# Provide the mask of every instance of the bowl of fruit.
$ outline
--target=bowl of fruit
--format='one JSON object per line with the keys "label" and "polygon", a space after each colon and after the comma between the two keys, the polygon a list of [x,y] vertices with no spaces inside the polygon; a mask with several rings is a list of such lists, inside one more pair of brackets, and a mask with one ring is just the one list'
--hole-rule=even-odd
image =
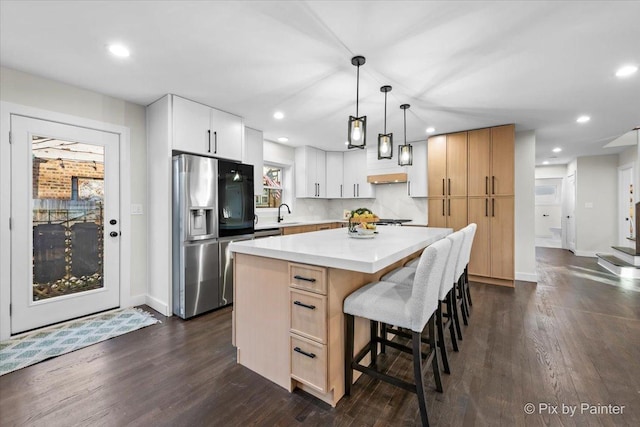
{"label": "bowl of fruit", "polygon": [[373,236],[376,231],[376,227],[375,222],[377,222],[379,218],[370,210],[366,208],[360,208],[352,211],[349,220],[349,226],[348,230],[350,235],[367,236]]}

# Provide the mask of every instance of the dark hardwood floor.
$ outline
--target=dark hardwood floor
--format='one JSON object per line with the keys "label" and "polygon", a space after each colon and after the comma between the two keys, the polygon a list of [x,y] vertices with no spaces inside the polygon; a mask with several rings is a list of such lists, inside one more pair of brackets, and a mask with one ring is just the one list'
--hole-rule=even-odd
{"label": "dark hardwood floor", "polygon": [[[428,408],[431,424],[442,426],[640,426],[640,282],[619,279],[598,267],[594,259],[576,257],[561,249],[537,249],[539,284],[518,283],[515,289],[472,283],[473,308],[469,326],[464,328],[459,354],[449,350],[452,375],[443,374],[444,394],[433,391],[433,377],[429,376]],[[39,426],[103,425],[108,426],[237,426],[244,425],[279,426],[411,426],[420,424],[416,395],[363,376],[354,386],[351,395],[333,408],[298,390],[292,394],[235,363],[235,350],[231,345],[231,310],[227,308],[188,321],[156,315],[163,322],[0,377],[0,424]],[[390,371],[411,381],[412,369],[409,357],[392,349],[378,359],[389,366]],[[581,403],[596,405],[625,405],[620,415],[581,414]],[[538,414],[539,404],[557,405],[558,414],[551,413],[551,408]],[[574,415],[562,414],[562,405],[578,405]],[[534,415],[526,415],[523,409],[528,401],[535,405]]]}

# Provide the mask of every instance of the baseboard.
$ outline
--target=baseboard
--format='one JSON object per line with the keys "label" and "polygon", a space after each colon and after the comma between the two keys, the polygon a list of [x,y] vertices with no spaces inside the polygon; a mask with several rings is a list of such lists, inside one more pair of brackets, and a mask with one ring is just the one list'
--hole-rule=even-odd
{"label": "baseboard", "polygon": [[155,310],[162,314],[166,316],[170,316],[172,315],[172,311],[171,311],[166,303],[156,298],[149,295],[146,295],[146,304]]}
{"label": "baseboard", "polygon": [[595,258],[597,257],[596,253],[599,252],[607,252],[605,251],[586,251],[576,250],[575,252],[574,250],[574,255],[584,257],[588,257]]}
{"label": "baseboard", "polygon": [[516,272],[515,275],[515,280],[517,281],[521,281],[537,283],[538,279],[537,278],[537,274],[535,273],[530,273]]}
{"label": "baseboard", "polygon": [[147,296],[146,294],[141,294],[139,295],[134,295],[130,296],[129,301],[129,305],[132,306],[138,306],[146,304],[146,300]]}

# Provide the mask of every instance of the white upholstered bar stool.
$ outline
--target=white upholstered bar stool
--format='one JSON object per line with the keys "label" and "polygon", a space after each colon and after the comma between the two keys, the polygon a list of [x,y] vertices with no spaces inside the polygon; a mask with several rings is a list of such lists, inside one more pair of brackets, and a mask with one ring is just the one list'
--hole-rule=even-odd
{"label": "white upholstered bar stool", "polygon": [[[448,358],[444,337],[444,330],[449,329],[453,350],[458,351],[456,332],[453,328],[460,329],[456,300],[456,282],[454,278],[461,253],[462,246],[466,235],[460,231],[451,234],[446,237],[452,244],[445,268],[440,286],[438,308],[436,312],[436,323],[438,336],[437,343],[440,350],[443,363],[443,369],[445,373],[450,373]],[[402,267],[389,273],[381,278],[381,280],[395,282],[407,286],[412,286],[416,268],[412,267]],[[383,338],[387,332],[394,332],[389,330],[386,324],[382,323],[381,328]],[[443,303],[446,307],[446,312],[442,309]],[[384,352],[384,346],[381,350]]]}
{"label": "white upholstered bar stool", "polygon": [[[455,276],[456,283],[459,290],[458,297],[460,300],[461,309],[464,325],[468,324],[468,318],[470,314],[469,307],[472,304],[468,278],[468,266],[470,259],[471,252],[474,239],[477,228],[477,224],[471,223],[459,231],[465,234],[465,237],[456,269]],[[459,337],[461,337],[461,331],[458,330]]]}
{"label": "white upholstered bar stool", "polygon": [[[428,426],[428,421],[424,383],[424,370],[422,359],[427,364],[431,362],[437,390],[442,391],[435,340],[434,316],[438,306],[438,295],[446,263],[452,242],[448,239],[441,239],[424,250],[420,258],[420,262],[416,270],[413,285],[407,286],[391,282],[382,281],[370,283],[350,294],[344,301],[345,325],[345,395],[350,395],[353,378],[353,369],[417,394],[422,423]],[[414,383],[410,383],[377,370],[377,346],[380,342],[413,355]],[[354,356],[354,316],[370,319],[371,342]],[[406,334],[412,341],[411,347],[387,340],[385,336],[378,336],[378,321],[410,330],[410,334]],[[371,356],[371,362],[369,366],[359,364],[368,352]],[[427,353],[422,352],[422,344],[426,340],[430,346]],[[428,340],[423,339],[422,334],[428,325],[429,333]]]}

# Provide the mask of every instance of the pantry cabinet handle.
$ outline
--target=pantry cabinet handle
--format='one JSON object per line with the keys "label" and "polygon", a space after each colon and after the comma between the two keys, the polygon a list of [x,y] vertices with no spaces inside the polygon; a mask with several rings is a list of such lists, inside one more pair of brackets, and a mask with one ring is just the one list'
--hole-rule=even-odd
{"label": "pantry cabinet handle", "polygon": [[448,195],[451,195],[451,180],[449,177],[448,182]]}
{"label": "pantry cabinet handle", "polygon": [[492,194],[495,194],[495,176],[492,176]]}
{"label": "pantry cabinet handle", "polygon": [[485,217],[488,217],[488,199],[485,199]]}
{"label": "pantry cabinet handle", "polygon": [[206,131],[208,132],[208,148],[207,152],[211,153],[211,130]]}
{"label": "pantry cabinet handle", "polygon": [[485,193],[486,195],[490,194],[488,192],[488,176],[485,176]]}
{"label": "pantry cabinet handle", "polygon": [[448,216],[451,216],[451,201],[452,200],[448,199]]}
{"label": "pantry cabinet handle", "polygon": [[445,216],[445,201],[443,198],[442,203],[442,216]]}
{"label": "pantry cabinet handle", "polygon": [[493,198],[492,201],[492,217],[495,217],[495,198]]}
{"label": "pantry cabinet handle", "polygon": [[317,356],[313,353],[309,353],[304,351],[298,347],[296,347],[295,346],[294,351],[299,353],[312,359],[316,357]]}
{"label": "pantry cabinet handle", "polygon": [[442,182],[442,194],[444,197],[445,193],[445,180],[443,177]]}
{"label": "pantry cabinet handle", "polygon": [[218,153],[217,152],[217,131],[214,131],[214,154]]}
{"label": "pantry cabinet handle", "polygon": [[300,306],[306,308],[313,310],[317,307],[313,305],[308,305],[296,300],[295,302],[294,300],[294,305]]}
{"label": "pantry cabinet handle", "polygon": [[316,282],[316,279],[314,278],[309,278],[298,275],[295,275],[293,279],[300,280],[311,282]]}

